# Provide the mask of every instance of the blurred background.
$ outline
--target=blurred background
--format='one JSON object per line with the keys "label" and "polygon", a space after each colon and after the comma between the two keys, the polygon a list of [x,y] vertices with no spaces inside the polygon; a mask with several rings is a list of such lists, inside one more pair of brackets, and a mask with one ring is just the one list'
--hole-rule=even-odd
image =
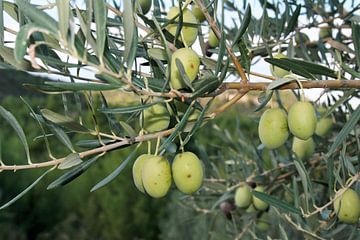
{"label": "blurred background", "polygon": [[[185,196],[177,191],[173,185],[169,195],[162,199],[153,199],[137,191],[132,180],[131,170],[132,164],[128,164],[124,170],[113,182],[90,194],[90,190],[93,186],[113,171],[129,154],[132,148],[124,148],[107,154],[82,175],[64,187],[51,190],[45,190],[49,184],[66,171],[57,171],[48,175],[32,190],[11,206],[0,212],[0,239],[16,240],[31,239],[160,239],[209,239],[211,232],[225,231],[223,221],[228,221],[226,217],[217,209],[210,215],[201,211],[193,205],[192,196]],[[224,165],[226,156],[220,154],[229,144],[218,136],[225,136],[224,132],[238,134],[235,130],[239,124],[244,125],[240,128],[252,139],[256,139],[257,125],[253,111],[251,102],[255,100],[250,97],[215,121],[210,123],[198,133],[188,145],[189,150],[196,152],[205,163],[207,175],[220,176],[225,173]],[[22,96],[27,103],[35,109],[50,109],[61,114],[65,112],[61,95],[42,95],[26,90],[14,80],[4,81],[0,91],[0,99],[1,105],[12,112],[24,129],[31,151],[31,155],[34,162],[45,161],[49,159],[38,123],[30,115],[30,110],[18,96]],[[42,169],[0,173],[0,205],[4,204],[28,186],[46,170]],[[2,118],[0,124],[0,137],[2,158],[8,165],[26,163],[26,156],[21,143],[14,131]],[[65,156],[68,151],[57,139],[49,136],[50,145],[55,157]],[[100,113],[97,117],[100,126],[106,126],[105,120]],[[92,115],[83,111],[83,122],[90,121]],[[129,97],[118,94],[113,97],[120,102]],[[72,139],[73,144],[82,138],[75,134]],[[70,107],[73,100],[68,96],[67,101]],[[85,151],[80,146],[74,146],[79,151]],[[237,153],[231,153],[235,157]]]}

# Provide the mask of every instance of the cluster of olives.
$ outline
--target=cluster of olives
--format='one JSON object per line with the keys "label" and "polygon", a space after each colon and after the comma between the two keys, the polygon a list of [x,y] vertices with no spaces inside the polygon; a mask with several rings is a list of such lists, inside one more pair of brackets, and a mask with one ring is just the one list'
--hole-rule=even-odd
{"label": "cluster of olives", "polygon": [[[256,225],[259,230],[263,230],[264,231],[268,230],[270,226],[268,213],[264,210],[268,210],[269,204],[256,197],[252,195],[252,190],[248,185],[244,183],[244,184],[237,188],[235,194],[235,206],[239,208],[244,209],[246,213],[254,213],[258,211],[262,211],[261,212],[256,222]],[[264,187],[259,185],[254,188],[254,190],[259,192],[263,192],[265,191]]]}
{"label": "cluster of olives", "polygon": [[333,204],[334,206],[335,213],[337,214],[338,219],[342,222],[350,224],[354,224],[358,223],[360,216],[360,198],[357,192],[351,189],[347,189],[341,196],[337,197]]}
{"label": "cluster of olives", "polygon": [[[288,115],[283,109],[277,108],[268,109],[261,116],[258,129],[259,138],[263,145],[269,149],[275,149],[283,145],[288,138],[290,132],[294,135],[292,149],[298,159],[303,160],[307,159],[312,156],[315,149],[315,145],[312,137],[314,133],[319,136],[322,137],[326,136],[331,130],[333,125],[333,121],[331,117],[324,116],[326,109],[322,107],[318,108],[317,110],[320,116],[318,120],[317,118],[315,109],[311,103],[306,101],[300,101],[292,105],[289,110]],[[271,70],[273,75],[279,78],[283,78],[290,74],[290,72],[279,67],[271,66]],[[287,57],[283,54],[279,53],[273,57],[279,59]]]}
{"label": "cluster of olives", "polygon": [[329,134],[333,126],[333,120],[331,116],[324,116],[326,109],[322,107],[318,108],[317,110],[320,116],[318,119],[316,115],[315,109],[310,102],[302,101],[296,103],[291,106],[287,115],[283,109],[277,108],[268,109],[261,116],[258,128],[259,137],[264,146],[270,149],[274,149],[283,145],[288,138],[290,131],[294,136],[292,145],[292,149],[296,157],[300,160],[305,160],[311,157],[315,149],[315,144],[312,137],[314,133],[322,138]]}
{"label": "cluster of olives", "polygon": [[197,191],[201,186],[203,181],[204,173],[202,162],[200,160],[196,155],[190,152],[184,152],[176,155],[171,166],[168,160],[163,156],[157,156],[149,154],[145,154],[141,155],[135,160],[132,171],[134,184],[138,190],[149,195],[150,197],[159,198],[164,197],[168,192],[171,186],[172,180],[173,179],[176,186],[180,191],[186,194],[191,194]]}

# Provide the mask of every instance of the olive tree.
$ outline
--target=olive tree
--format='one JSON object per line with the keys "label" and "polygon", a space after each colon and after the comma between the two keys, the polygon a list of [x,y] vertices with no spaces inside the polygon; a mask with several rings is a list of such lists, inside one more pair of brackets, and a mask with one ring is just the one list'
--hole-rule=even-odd
{"label": "olive tree", "polygon": [[[44,161],[32,160],[25,133],[27,126],[20,126],[11,110],[0,106],[0,115],[14,130],[24,147],[26,161],[12,164],[11,159],[0,159],[0,171],[30,171],[34,169],[44,169],[44,173],[17,196],[2,205],[0,209],[7,207],[29,191],[46,176],[55,171],[63,172],[62,176],[49,183],[48,190],[65,185],[98,164],[107,152],[129,148],[131,152],[113,172],[94,185],[91,192],[105,186],[119,175],[125,167],[133,167],[133,181],[138,190],[155,198],[160,198],[177,189],[183,194],[184,205],[193,208],[194,212],[217,218],[220,209],[230,219],[220,226],[226,232],[222,239],[269,237],[285,239],[302,236],[313,239],[339,237],[353,239],[359,236],[360,200],[359,196],[360,160],[359,122],[360,54],[360,4],[355,1],[261,1],[201,0],[171,1],[153,0],[113,1],[93,0],[81,1],[59,0],[42,5],[35,5],[26,0],[16,0],[15,2],[1,1],[0,42],[1,74],[19,80],[28,91],[62,95],[64,113],[36,108],[24,101],[29,113],[42,131],[41,139],[50,158]],[[220,175],[211,161],[204,164],[200,156],[188,150],[198,148],[193,140],[198,130],[205,128],[229,109],[239,106],[238,101],[246,96],[258,97],[257,106],[253,107],[258,133],[256,137],[250,138],[219,130],[207,142],[219,140],[229,145],[220,151],[223,157],[216,156],[210,145],[198,151],[213,153],[208,159],[222,160],[221,164],[229,166]],[[60,157],[54,156],[48,138],[55,138],[69,150]],[[324,89],[312,103],[305,96],[305,89]],[[296,102],[289,105],[288,99],[281,97],[284,90],[296,97]],[[81,135],[83,140],[76,143],[87,149],[83,151],[72,142],[73,135]],[[92,114],[92,122],[84,122],[81,115],[84,111]],[[98,125],[98,118],[106,118],[108,125]],[[267,67],[271,70],[257,71],[259,65]]]}

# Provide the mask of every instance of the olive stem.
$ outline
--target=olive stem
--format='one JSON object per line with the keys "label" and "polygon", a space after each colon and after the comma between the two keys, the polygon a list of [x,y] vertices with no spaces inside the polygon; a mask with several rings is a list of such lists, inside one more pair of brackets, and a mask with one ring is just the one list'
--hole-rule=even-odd
{"label": "olive stem", "polygon": [[158,136],[157,139],[156,148],[155,152],[155,156],[159,155],[158,154],[158,151],[160,146],[160,142],[161,136]]}

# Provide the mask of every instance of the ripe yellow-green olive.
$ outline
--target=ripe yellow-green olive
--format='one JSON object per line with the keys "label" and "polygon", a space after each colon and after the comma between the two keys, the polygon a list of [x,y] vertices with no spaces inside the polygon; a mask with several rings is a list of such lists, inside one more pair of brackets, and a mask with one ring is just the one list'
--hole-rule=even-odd
{"label": "ripe yellow-green olive", "polygon": [[[333,120],[331,116],[325,117],[322,116],[318,119],[316,127],[315,134],[321,137],[324,137],[330,133],[332,129],[333,125]],[[320,107],[322,108],[318,108],[318,112],[322,115],[326,113],[326,108]]]}
{"label": "ripe yellow-green olive", "polygon": [[[197,25],[198,23],[197,19],[190,10],[186,9],[184,9],[182,13],[183,13],[183,24],[179,38],[181,41],[185,42],[187,46],[191,46],[195,41],[197,37],[198,33],[198,29]],[[177,17],[174,24],[170,24],[167,26],[167,30],[175,37],[176,33],[178,25],[179,17]],[[179,8],[177,7],[171,7],[167,15],[167,20],[172,20],[175,16],[179,14]],[[194,25],[189,25],[189,24],[193,24]],[[180,36],[182,35],[183,37]]]}
{"label": "ripe yellow-green olive", "polygon": [[[141,8],[142,12],[144,15],[148,13],[150,9],[152,4],[152,0],[138,0],[138,2]],[[137,12],[140,12],[138,8],[136,8]]]}
{"label": "ripe yellow-green olive", "polygon": [[174,182],[177,188],[182,192],[186,194],[191,194],[197,191],[201,187],[203,180],[204,175],[203,168],[202,164],[199,158],[194,154],[190,152],[185,152],[176,155],[172,164],[172,170]]}
{"label": "ripe yellow-green olive", "polygon": [[193,81],[196,77],[199,71],[200,61],[200,60],[196,52],[189,48],[181,48],[174,52],[172,56],[171,62],[170,81],[172,88],[177,89],[185,88],[187,86],[186,85],[180,73],[176,64],[176,59],[178,59],[182,64],[184,68],[186,74],[190,81]]}
{"label": "ripe yellow-green olive", "polygon": [[289,128],[292,134],[298,138],[305,140],[311,137],[314,133],[316,128],[316,124],[317,122],[315,110],[312,104],[308,102],[298,102],[294,104],[293,104],[290,109],[288,115],[288,120]]}
{"label": "ripe yellow-green olive", "polygon": [[[272,66],[271,64],[270,69],[271,71],[273,76],[280,78],[282,78],[287,75],[291,73],[290,72],[286,70],[276,66]],[[286,58],[287,56],[281,53],[277,54],[272,57],[276,59]]]}
{"label": "ripe yellow-green olive", "polygon": [[144,161],[142,169],[142,179],[144,188],[146,193],[155,198],[160,198],[166,195],[171,185],[171,172],[170,165],[166,158],[162,156],[153,156]]}
{"label": "ripe yellow-green olive", "polygon": [[300,160],[306,160],[310,158],[313,154],[315,149],[315,144],[313,138],[311,137],[306,140],[302,140],[296,137],[293,138],[292,150],[295,154],[296,157]]}
{"label": "ripe yellow-green olive", "polygon": [[249,207],[252,201],[252,195],[250,189],[248,185],[244,184],[236,189],[235,196],[235,204],[236,206],[241,208],[245,208]]}
{"label": "ripe yellow-green olive", "polygon": [[148,132],[153,132],[160,131],[166,129],[169,125],[170,121],[170,117],[166,107],[164,104],[159,103],[152,106],[148,108],[143,111],[144,125],[144,129]]}
{"label": "ripe yellow-green olive", "polygon": [[297,32],[295,36],[295,41],[299,46],[301,43],[305,44],[309,42],[310,40],[307,34],[301,32]]}
{"label": "ripe yellow-green olive", "polygon": [[261,117],[259,122],[258,131],[259,137],[261,141],[266,147],[270,149],[274,149],[279,147],[284,144],[287,139],[289,134],[288,129],[287,117],[285,112],[279,108],[272,108],[274,109],[269,109],[264,112]]}
{"label": "ripe yellow-green olive", "polygon": [[209,33],[208,42],[210,47],[215,48],[219,45],[219,40],[215,34],[211,29]]}
{"label": "ripe yellow-green olive", "polygon": [[205,16],[198,5],[197,4],[193,4],[195,5],[192,5],[192,12],[195,17],[196,17],[199,22],[203,22],[206,18]]}
{"label": "ripe yellow-green olive", "polygon": [[360,198],[358,194],[358,193],[351,189],[349,189],[345,191],[345,192],[342,196],[338,197],[334,202],[334,209],[340,221],[345,223],[352,224],[356,223],[359,221],[360,213]]}
{"label": "ripe yellow-green olive", "polygon": [[268,231],[270,227],[270,222],[269,213],[267,212],[263,212],[259,218],[257,219],[256,224],[256,228],[260,230],[261,231]]}
{"label": "ripe yellow-green olive", "polygon": [[333,36],[332,35],[332,30],[329,28],[321,28],[319,33],[319,37],[323,39],[326,38]]}
{"label": "ripe yellow-green olive", "polygon": [[132,171],[133,179],[135,185],[138,190],[144,193],[145,193],[142,180],[142,168],[145,161],[149,158],[153,156],[154,155],[146,154],[142,154],[136,159],[133,165]]}
{"label": "ripe yellow-green olive", "polygon": [[[258,210],[266,210],[268,207],[269,206],[268,203],[265,202],[254,196],[251,196],[254,198],[252,199],[254,207]],[[253,190],[260,192],[264,192],[264,187],[262,186],[258,186]]]}

